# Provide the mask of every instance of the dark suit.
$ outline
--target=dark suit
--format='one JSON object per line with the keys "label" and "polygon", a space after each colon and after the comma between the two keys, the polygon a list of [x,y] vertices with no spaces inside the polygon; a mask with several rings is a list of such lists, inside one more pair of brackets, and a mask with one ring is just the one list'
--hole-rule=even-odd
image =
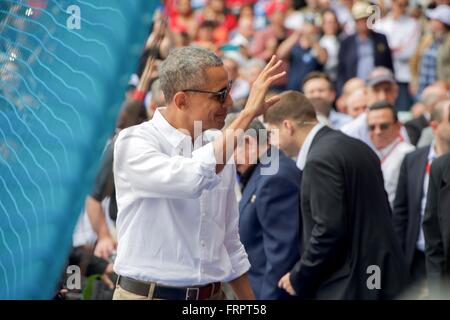
{"label": "dark suit", "polygon": [[431,148],[428,146],[416,150],[406,155],[402,163],[400,171],[393,212],[393,222],[395,231],[399,238],[411,275],[421,277],[416,273],[420,273],[424,276],[424,270],[414,270],[418,267],[414,260],[416,253],[417,243],[421,225],[421,210],[423,194],[426,165],[428,161],[428,155]]}
{"label": "dark suit", "polygon": [[[345,38],[341,43],[338,55],[338,68],[337,89],[339,95],[346,81],[357,76],[358,55],[357,48],[357,34],[353,34]],[[374,61],[375,67],[380,66],[384,66],[394,71],[390,49],[386,37],[382,34],[370,31],[369,36],[373,43]]]}
{"label": "dark suit", "polygon": [[431,292],[441,294],[446,293],[448,299],[450,296],[450,153],[435,159],[431,165],[429,187],[427,197],[427,205],[423,225],[425,240],[425,247],[427,274]]}
{"label": "dark suit", "polygon": [[405,127],[408,135],[412,145],[416,146],[421,136],[422,130],[427,127],[428,127],[428,121],[425,116],[422,115],[405,123]]}
{"label": "dark suit", "polygon": [[279,151],[279,171],[273,175],[261,175],[261,169],[269,165],[258,163],[246,185],[239,205],[240,217],[239,231],[241,240],[248,254],[251,267],[248,273],[251,285],[257,299],[282,299],[289,298],[288,294],[277,286],[279,279],[291,269],[299,259],[299,221],[299,193],[301,174],[293,161]]}
{"label": "dark suit", "polygon": [[[292,286],[301,299],[387,299],[395,297],[404,287],[407,282],[407,267],[399,243],[392,226],[389,203],[385,191],[379,158],[375,154],[365,143],[324,126],[314,137],[303,172],[301,188],[301,202],[302,218],[305,247],[301,259],[292,270],[290,278]],[[374,285],[372,266],[380,267],[380,289],[369,289],[368,283]]]}

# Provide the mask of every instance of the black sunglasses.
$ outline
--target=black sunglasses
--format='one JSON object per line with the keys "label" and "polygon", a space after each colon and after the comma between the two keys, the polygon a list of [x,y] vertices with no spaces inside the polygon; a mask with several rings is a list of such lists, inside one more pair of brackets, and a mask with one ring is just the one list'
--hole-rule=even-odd
{"label": "black sunglasses", "polygon": [[203,93],[212,94],[216,96],[217,96],[218,101],[222,104],[225,102],[228,95],[231,89],[233,81],[231,80],[229,80],[226,88],[223,89],[217,92],[211,91],[202,90],[194,89],[186,89],[181,91],[184,92],[192,92]]}
{"label": "black sunglasses", "polygon": [[379,127],[381,131],[385,131],[386,130],[394,124],[392,123],[382,123],[378,125],[369,125],[368,124],[369,131],[373,131],[375,130],[377,126]]}

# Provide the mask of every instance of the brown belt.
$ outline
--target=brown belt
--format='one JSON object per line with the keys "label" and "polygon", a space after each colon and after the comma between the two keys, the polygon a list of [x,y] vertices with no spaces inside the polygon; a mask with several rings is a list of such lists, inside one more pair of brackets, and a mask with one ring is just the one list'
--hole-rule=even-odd
{"label": "brown belt", "polygon": [[[151,298],[170,300],[205,300],[210,298],[219,292],[221,288],[221,283],[219,282],[208,284],[203,286],[189,287],[171,287],[165,286],[152,282],[143,282],[128,277],[118,276],[117,284],[123,289],[134,294]],[[153,288],[153,294],[150,293]]]}

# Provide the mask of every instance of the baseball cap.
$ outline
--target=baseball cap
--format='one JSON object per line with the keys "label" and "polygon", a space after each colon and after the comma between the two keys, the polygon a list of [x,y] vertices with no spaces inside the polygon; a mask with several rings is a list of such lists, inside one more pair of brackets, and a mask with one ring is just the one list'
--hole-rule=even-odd
{"label": "baseball cap", "polygon": [[448,26],[450,26],[450,6],[441,4],[434,8],[435,9],[430,9],[426,10],[426,16],[430,19],[437,20],[443,23]]}
{"label": "baseball cap", "polygon": [[366,81],[366,85],[371,87],[383,82],[397,83],[396,82],[394,76],[391,70],[385,67],[375,67],[377,68],[373,69]]}

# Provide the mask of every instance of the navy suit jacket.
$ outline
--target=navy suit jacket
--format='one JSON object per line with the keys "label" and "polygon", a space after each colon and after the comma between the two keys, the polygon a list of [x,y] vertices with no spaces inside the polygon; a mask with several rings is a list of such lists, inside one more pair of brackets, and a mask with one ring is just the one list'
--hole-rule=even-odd
{"label": "navy suit jacket", "polygon": [[427,278],[431,299],[450,299],[450,152],[437,158],[431,165],[429,187],[428,187],[426,211],[423,222],[423,227],[426,246],[425,247]]}
{"label": "navy suit jacket", "polygon": [[[357,35],[353,34],[344,39],[341,43],[338,55],[338,70],[337,89],[339,95],[346,81],[357,76],[358,53],[357,52]],[[386,67],[393,71],[393,63],[390,49],[385,35],[371,31],[369,36],[372,40],[374,48],[374,63],[375,67],[380,66]]]}
{"label": "navy suit jacket", "polygon": [[290,297],[284,290],[278,288],[277,284],[281,277],[288,273],[299,259],[299,253],[300,229],[300,212],[299,195],[301,179],[301,173],[293,161],[276,148],[279,153],[279,171],[273,175],[261,175],[261,169],[270,165],[258,163],[249,180],[244,190],[239,204],[240,218],[239,229],[241,241],[246,249],[251,265],[248,275],[253,290],[257,299],[286,299]]}
{"label": "navy suit jacket", "polygon": [[[324,126],[313,139],[302,175],[301,194],[301,201],[304,247],[301,259],[291,271],[290,281],[299,299],[349,300],[360,299],[391,299],[397,296],[404,288],[408,280],[408,270],[399,243],[392,226],[390,207],[384,187],[383,178],[379,158],[365,143]],[[379,289],[370,289],[368,285],[371,270],[374,265],[378,267],[381,273]]]}
{"label": "navy suit jacket", "polygon": [[421,204],[423,195],[423,191],[426,167],[430,147],[428,146],[416,150],[406,155],[401,166],[393,211],[393,222],[396,233],[399,237],[400,243],[405,255],[406,261],[411,271],[415,251],[419,234],[421,223]]}

